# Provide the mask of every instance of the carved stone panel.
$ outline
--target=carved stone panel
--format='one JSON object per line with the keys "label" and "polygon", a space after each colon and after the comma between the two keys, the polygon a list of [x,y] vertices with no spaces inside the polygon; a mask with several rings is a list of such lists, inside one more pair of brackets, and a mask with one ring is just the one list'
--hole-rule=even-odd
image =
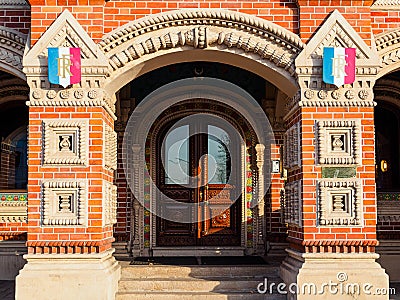
{"label": "carved stone panel", "polygon": [[290,169],[290,168],[299,167],[301,164],[300,149],[300,124],[296,123],[286,131],[284,138],[284,167]]}
{"label": "carved stone panel", "polygon": [[357,165],[361,163],[360,154],[360,122],[352,120],[326,120],[326,121],[317,121],[317,153],[318,163],[322,165]]}
{"label": "carved stone panel", "polygon": [[85,181],[48,181],[43,183],[43,197],[42,224],[45,226],[55,226],[60,225],[65,226],[70,225],[74,226],[78,225],[85,226],[87,223],[87,206],[86,183]]}
{"label": "carved stone panel", "polygon": [[66,120],[62,121],[44,121],[43,124],[44,132],[43,155],[43,165],[87,165],[87,140],[88,124],[86,120],[81,120],[77,121],[73,120]]}
{"label": "carved stone panel", "polygon": [[104,182],[103,189],[103,224],[106,225],[111,225],[116,223],[117,221],[116,217],[117,211],[117,186],[116,186],[109,182]]}
{"label": "carved stone panel", "polygon": [[105,124],[104,133],[104,145],[105,153],[104,158],[105,156],[104,164],[105,162],[105,167],[110,169],[112,170],[116,170],[117,168],[117,134],[110,126],[106,125]]}
{"label": "carved stone panel", "polygon": [[325,179],[318,182],[318,195],[317,199],[318,205],[318,219],[317,221],[319,226],[362,226],[361,188],[361,183],[359,179]]}
{"label": "carved stone panel", "polygon": [[285,185],[285,198],[284,202],[285,216],[285,222],[291,224],[296,225],[300,227],[302,226],[302,203],[301,184],[301,180],[291,182]]}

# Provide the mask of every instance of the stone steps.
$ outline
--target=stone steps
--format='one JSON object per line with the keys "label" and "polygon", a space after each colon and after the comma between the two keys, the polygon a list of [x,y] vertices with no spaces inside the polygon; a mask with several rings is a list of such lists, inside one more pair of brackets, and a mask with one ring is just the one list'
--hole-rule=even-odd
{"label": "stone steps", "polygon": [[231,292],[227,293],[219,293],[209,292],[205,293],[193,292],[153,292],[149,293],[145,292],[136,292],[135,294],[129,293],[118,293],[116,296],[116,300],[131,300],[135,299],[154,300],[187,300],[191,299],[198,300],[259,300],[285,300],[287,296],[283,295],[275,295],[277,294],[270,295],[268,294],[264,295],[256,293],[235,293]]}
{"label": "stone steps", "polygon": [[278,276],[278,266],[264,265],[238,265],[229,266],[225,265],[217,266],[206,266],[202,265],[184,266],[158,265],[129,265],[129,262],[120,262],[122,274],[119,284],[119,289],[115,299],[121,300],[130,299],[172,299],[176,300],[183,299],[253,299],[286,299],[285,295],[265,295],[257,293],[257,287],[259,283],[264,282],[264,278],[268,278],[269,283],[275,282],[275,286],[283,281]]}

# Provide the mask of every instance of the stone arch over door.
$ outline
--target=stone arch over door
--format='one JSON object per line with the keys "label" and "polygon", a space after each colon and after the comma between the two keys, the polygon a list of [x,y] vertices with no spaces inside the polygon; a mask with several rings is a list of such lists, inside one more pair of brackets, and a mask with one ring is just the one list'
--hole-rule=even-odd
{"label": "stone arch over door", "polygon": [[385,32],[378,35],[375,38],[376,49],[377,49],[380,60],[381,65],[378,71],[377,79],[398,69],[400,69],[400,28],[396,28],[396,29]]}
{"label": "stone arch over door", "polygon": [[[126,177],[136,199],[145,199],[141,205],[135,200],[133,204],[133,210],[131,222],[133,230],[131,234],[131,249],[134,256],[149,255],[148,250],[156,245],[154,238],[149,238],[146,245],[145,233],[139,229],[144,227],[143,216],[147,215],[144,207],[152,209],[154,196],[158,193],[155,186],[146,182],[153,182],[150,174],[155,174],[155,153],[147,151],[152,143],[146,144],[155,120],[161,115],[173,104],[179,104],[196,99],[202,99],[198,106],[204,103],[205,107],[190,110],[194,113],[207,112],[207,105],[214,107],[209,113],[216,109],[216,103],[237,112],[245,121],[247,128],[253,128],[244,135],[252,142],[241,147],[241,157],[246,157],[246,153],[252,150],[251,162],[259,171],[251,175],[258,183],[250,193],[252,199],[258,199],[254,209],[254,227],[252,227],[252,245],[247,247],[244,226],[242,230],[241,246],[246,253],[251,254],[264,249],[265,237],[265,219],[259,216],[264,216],[264,198],[259,199],[257,195],[264,195],[264,182],[269,182],[269,173],[265,170],[269,170],[270,144],[273,144],[272,130],[269,124],[264,123],[265,117],[257,103],[251,96],[246,93],[233,92],[235,88],[242,90],[233,84],[225,81],[226,85],[219,85],[223,80],[208,78],[204,78],[200,81],[185,79],[164,85],[146,98],[143,104],[136,108],[129,121],[124,136],[124,144],[122,150]],[[245,183],[246,166],[242,165],[240,172],[244,187]],[[149,230],[154,233],[156,229],[154,216]],[[222,109],[220,117],[230,122],[231,116],[225,116]],[[166,118],[172,118],[169,113]],[[171,101],[162,101],[167,99]]]}
{"label": "stone arch over door", "polygon": [[304,47],[300,38],[291,32],[271,22],[246,14],[222,10],[204,9],[167,12],[140,19],[129,23],[103,37],[99,44],[109,61],[109,75],[105,83],[105,88],[109,94],[113,94],[134,78],[157,68],[173,63],[193,61],[210,61],[230,64],[247,70],[261,76],[275,85],[289,96],[293,96],[298,91],[298,86],[296,78],[294,60]]}
{"label": "stone arch over door", "polygon": [[3,70],[21,79],[26,80],[26,76],[23,72],[22,60],[27,39],[26,35],[9,28],[0,25],[0,70]]}

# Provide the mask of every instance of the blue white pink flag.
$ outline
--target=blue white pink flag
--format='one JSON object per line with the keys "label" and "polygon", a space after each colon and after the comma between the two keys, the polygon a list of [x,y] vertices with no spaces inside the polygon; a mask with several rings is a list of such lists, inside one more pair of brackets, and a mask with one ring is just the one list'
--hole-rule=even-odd
{"label": "blue white pink flag", "polygon": [[356,55],[356,48],[325,47],[323,53],[323,81],[329,84],[333,84],[339,87],[345,84],[352,84],[355,80],[356,67],[355,63]]}
{"label": "blue white pink flag", "polygon": [[81,80],[81,59],[80,48],[61,47],[59,48],[48,48],[48,72],[49,82],[53,84],[59,84],[65,88],[69,85],[79,83]]}

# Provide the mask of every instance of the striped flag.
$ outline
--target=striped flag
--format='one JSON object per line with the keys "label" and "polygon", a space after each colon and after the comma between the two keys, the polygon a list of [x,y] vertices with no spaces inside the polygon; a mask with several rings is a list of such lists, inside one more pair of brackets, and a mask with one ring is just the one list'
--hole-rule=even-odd
{"label": "striped flag", "polygon": [[58,84],[64,87],[64,88],[72,84],[79,83],[81,80],[81,61],[80,48],[61,47],[59,48],[48,48],[48,72],[49,82],[53,84]]}
{"label": "striped flag", "polygon": [[356,50],[355,48],[329,47],[325,47],[323,53],[323,81],[329,84],[333,84],[339,87],[345,84],[352,84],[355,80],[355,75],[356,65],[355,67]]}

